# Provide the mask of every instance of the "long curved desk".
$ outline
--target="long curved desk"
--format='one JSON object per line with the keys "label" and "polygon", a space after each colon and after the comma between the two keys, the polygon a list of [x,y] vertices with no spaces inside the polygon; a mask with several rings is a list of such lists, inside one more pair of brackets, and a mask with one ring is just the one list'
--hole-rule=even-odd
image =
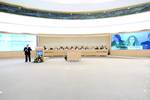
{"label": "long curved desk", "polygon": [[108,54],[108,50],[104,49],[105,50],[44,50],[44,57],[65,57],[68,56],[66,57],[72,60],[75,59],[75,60],[79,59],[83,56],[107,56]]}

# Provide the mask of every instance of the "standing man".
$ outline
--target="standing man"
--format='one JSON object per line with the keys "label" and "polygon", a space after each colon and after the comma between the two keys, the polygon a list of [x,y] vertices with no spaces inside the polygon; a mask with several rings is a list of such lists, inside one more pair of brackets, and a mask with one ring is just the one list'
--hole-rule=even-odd
{"label": "standing man", "polygon": [[30,63],[31,61],[31,53],[32,49],[28,46],[30,45],[28,43],[27,45],[24,49],[25,57],[25,62],[28,62],[28,59]]}

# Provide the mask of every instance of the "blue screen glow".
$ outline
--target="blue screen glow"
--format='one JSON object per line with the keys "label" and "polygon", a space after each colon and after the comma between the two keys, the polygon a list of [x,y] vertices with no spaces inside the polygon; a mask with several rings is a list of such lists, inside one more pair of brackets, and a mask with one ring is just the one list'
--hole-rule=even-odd
{"label": "blue screen glow", "polygon": [[36,51],[37,55],[38,56],[42,56],[43,55],[43,51]]}
{"label": "blue screen glow", "polygon": [[130,33],[114,34],[112,36],[111,49],[114,50],[148,50],[146,49],[150,50],[150,32],[138,32],[134,33]]}
{"label": "blue screen glow", "polygon": [[32,49],[33,50],[35,50],[36,44],[36,35],[32,35],[20,34],[12,34],[0,33],[0,51],[23,51],[24,48],[28,43],[29,45]]}

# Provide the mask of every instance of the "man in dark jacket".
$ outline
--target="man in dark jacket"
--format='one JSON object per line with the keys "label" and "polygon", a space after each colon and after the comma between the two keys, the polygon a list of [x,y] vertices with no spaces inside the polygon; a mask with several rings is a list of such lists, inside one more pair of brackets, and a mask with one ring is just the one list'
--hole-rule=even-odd
{"label": "man in dark jacket", "polygon": [[150,49],[150,32],[148,35],[148,40],[144,42],[141,43],[141,44],[143,47],[143,49]]}
{"label": "man in dark jacket", "polygon": [[31,53],[32,49],[29,47],[29,43],[24,49],[25,58],[25,62],[28,62],[28,59],[30,63],[31,61]]}

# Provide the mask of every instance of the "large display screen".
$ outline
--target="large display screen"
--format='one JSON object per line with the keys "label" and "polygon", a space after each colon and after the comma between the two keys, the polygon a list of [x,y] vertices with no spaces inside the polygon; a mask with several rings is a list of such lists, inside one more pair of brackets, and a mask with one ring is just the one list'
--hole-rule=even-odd
{"label": "large display screen", "polygon": [[20,34],[12,34],[0,33],[0,51],[23,51],[24,48],[28,43],[29,45],[32,49],[33,51],[35,48],[37,43],[36,42],[36,35],[32,35]]}
{"label": "large display screen", "polygon": [[146,49],[150,50],[150,32],[138,32],[134,33],[129,33],[113,34],[112,36],[111,49],[114,50],[148,50]]}

